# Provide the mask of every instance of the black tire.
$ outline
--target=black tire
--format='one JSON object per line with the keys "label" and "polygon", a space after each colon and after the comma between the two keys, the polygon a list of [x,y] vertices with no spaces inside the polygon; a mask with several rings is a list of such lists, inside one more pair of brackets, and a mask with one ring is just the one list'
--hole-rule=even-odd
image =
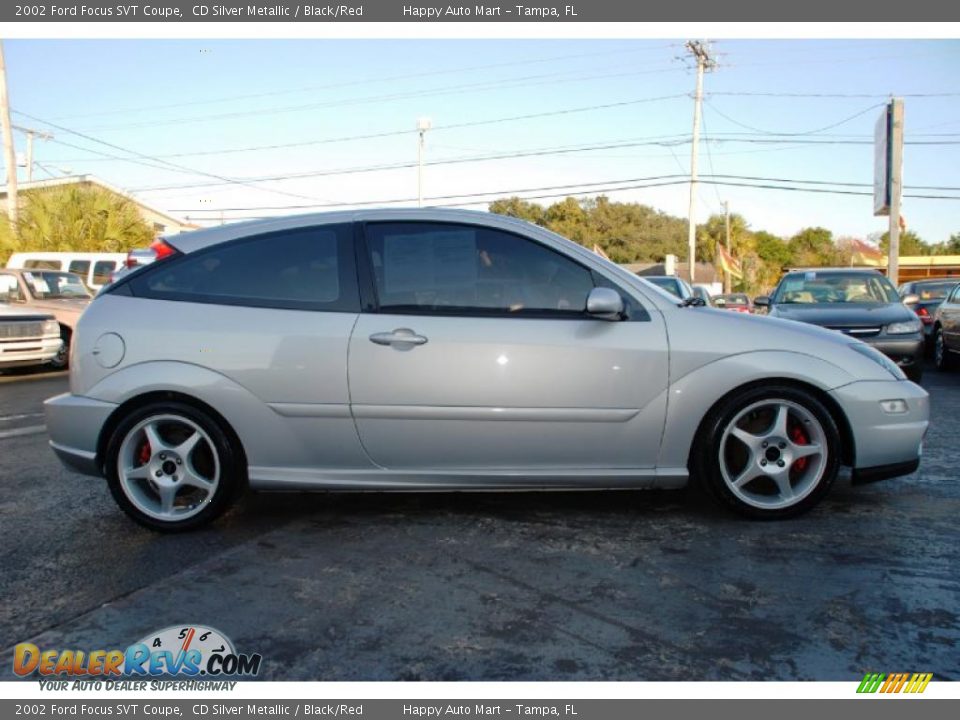
{"label": "black tire", "polygon": [[[722,506],[751,519],[774,520],[798,516],[810,510],[825,497],[836,479],[840,467],[841,436],[828,409],[811,392],[790,385],[766,385],[735,391],[724,398],[702,422],[691,453],[689,469],[695,483]],[[804,476],[795,502],[779,507],[757,506],[738,496],[725,478],[721,463],[721,453],[726,431],[742,413],[757,405],[756,420],[765,423],[764,413],[776,413],[777,401],[787,408],[787,424],[794,432],[812,430],[817,433],[808,433],[807,444],[811,444],[809,434],[823,438],[817,444],[825,448],[824,456],[815,455],[816,460],[803,462],[803,469],[810,477]],[[756,480],[750,479],[745,488],[758,484],[755,500],[766,502],[761,491],[768,482],[773,488],[778,486],[764,474],[767,470],[756,470]],[[799,466],[800,460],[783,461],[790,493],[794,492],[792,474]],[[746,457],[743,468],[766,459],[747,449],[744,443],[741,453]],[[779,473],[779,460],[769,461],[771,471]],[[816,468],[806,469],[811,462],[821,469]],[[743,488],[741,495],[751,495]],[[791,442],[787,448],[799,447]]]}
{"label": "black tire", "polygon": [[60,325],[60,333],[62,344],[60,351],[49,363],[51,367],[58,370],[62,370],[67,368],[69,364],[69,352],[72,333],[69,327]]}
{"label": "black tire", "polygon": [[956,361],[955,357],[947,348],[945,344],[943,331],[941,326],[935,327],[934,354],[934,364],[939,371],[950,371],[956,367]]}
{"label": "black tire", "polygon": [[908,379],[913,382],[918,384],[921,382],[923,374],[923,370],[919,363],[916,363],[908,368],[904,368],[904,372]]}
{"label": "black tire", "polygon": [[[211,522],[227,510],[246,486],[246,470],[242,453],[218,420],[199,408],[183,402],[171,401],[152,403],[134,410],[118,424],[107,443],[105,454],[105,475],[113,498],[124,512],[136,522],[152,530],[171,533],[193,530]],[[209,441],[201,450],[206,453],[216,452],[215,461],[219,463],[219,476],[215,490],[205,498],[189,507],[201,507],[198,511],[182,520],[164,520],[153,517],[142,510],[133,502],[125,490],[119,474],[120,453],[127,436],[141,423],[155,417],[184,419],[197,426],[207,435],[202,441]],[[176,420],[162,420],[175,429],[177,425]]]}

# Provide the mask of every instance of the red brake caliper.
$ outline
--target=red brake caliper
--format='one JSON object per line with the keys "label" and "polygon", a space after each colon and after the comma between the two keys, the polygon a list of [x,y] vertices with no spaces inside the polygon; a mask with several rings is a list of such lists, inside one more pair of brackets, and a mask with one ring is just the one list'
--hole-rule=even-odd
{"label": "red brake caliper", "polygon": [[140,465],[144,465],[148,463],[150,459],[151,453],[151,449],[148,441],[144,440],[144,441],[139,450],[138,458]]}
{"label": "red brake caliper", "polygon": [[[793,443],[797,445],[804,445],[809,444],[809,439],[801,425],[793,425],[793,426],[789,433]],[[794,462],[793,467],[799,472],[804,471],[808,462],[807,456],[802,458],[799,458]]]}

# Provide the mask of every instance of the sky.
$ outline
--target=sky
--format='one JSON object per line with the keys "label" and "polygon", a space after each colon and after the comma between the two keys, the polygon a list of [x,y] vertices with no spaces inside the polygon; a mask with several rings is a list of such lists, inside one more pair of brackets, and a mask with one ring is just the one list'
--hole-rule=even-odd
{"label": "sky", "polygon": [[[4,43],[14,125],[52,132],[53,140],[35,142],[34,180],[67,174],[91,174],[131,192],[152,206],[203,225],[257,217],[366,205],[417,205],[417,118],[429,118],[433,127],[425,134],[424,204],[485,208],[490,199],[517,194],[548,204],[570,194],[585,198],[601,191],[613,200],[644,203],[681,218],[687,215],[695,72],[683,40],[9,40]],[[721,211],[724,200],[754,228],[787,237],[808,226],[826,226],[837,236],[867,237],[886,230],[888,219],[873,216],[873,133],[883,105],[893,95],[905,97],[904,214],[908,227],[928,242],[941,242],[960,229],[960,40],[721,40],[710,45],[718,66],[705,77],[699,169],[702,178],[728,185],[699,184],[695,211],[699,221]],[[732,185],[728,183],[828,190],[822,193]],[[17,151],[25,151],[24,134],[17,132]],[[957,199],[918,198],[908,195],[950,196]]]}

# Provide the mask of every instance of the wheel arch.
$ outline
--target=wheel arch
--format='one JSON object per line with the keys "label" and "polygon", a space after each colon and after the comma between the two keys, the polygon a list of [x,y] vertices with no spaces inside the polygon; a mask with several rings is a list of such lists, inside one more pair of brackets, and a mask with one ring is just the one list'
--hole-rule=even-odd
{"label": "wheel arch", "polygon": [[786,386],[807,392],[817,399],[828,411],[838,430],[841,442],[841,464],[851,467],[855,465],[856,451],[855,440],[848,418],[837,401],[829,393],[813,384],[793,378],[773,376],[744,383],[726,392],[711,405],[698,424],[690,448],[687,460],[688,469],[693,468],[693,461],[704,434],[704,429],[716,415],[720,407],[732,397],[754,389],[766,386]]}
{"label": "wheel arch", "polygon": [[237,453],[245,478],[248,465],[245,447],[236,431],[228,420],[212,406],[193,396],[182,392],[170,390],[161,390],[148,392],[133,396],[122,403],[113,410],[102,427],[97,441],[96,456],[97,467],[104,471],[106,449],[112,435],[125,417],[141,408],[156,402],[178,402],[189,405],[209,415],[217,422],[228,437]]}

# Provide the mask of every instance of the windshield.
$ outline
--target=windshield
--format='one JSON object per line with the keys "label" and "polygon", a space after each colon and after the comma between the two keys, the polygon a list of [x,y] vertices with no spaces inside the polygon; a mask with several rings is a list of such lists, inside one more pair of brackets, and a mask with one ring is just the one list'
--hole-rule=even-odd
{"label": "windshield", "polygon": [[789,274],[782,280],[773,299],[773,303],[802,303],[806,304],[829,303],[898,303],[900,298],[887,278],[877,273],[840,272],[820,273],[813,271]]}
{"label": "windshield", "polygon": [[722,295],[718,297],[722,299],[726,305],[749,305],[750,303],[748,296],[744,294],[730,294],[728,295]]}
{"label": "windshield", "polygon": [[916,284],[914,292],[922,301],[931,300],[937,300],[945,298],[951,289],[956,286],[957,281],[947,281],[942,283]]}
{"label": "windshield", "polygon": [[679,298],[683,297],[682,291],[678,282],[675,278],[665,277],[648,277],[643,278],[665,290]]}
{"label": "windshield", "polygon": [[80,298],[84,299],[92,297],[79,276],[73,273],[49,271],[29,271],[22,274],[31,292],[36,299],[61,299]]}

